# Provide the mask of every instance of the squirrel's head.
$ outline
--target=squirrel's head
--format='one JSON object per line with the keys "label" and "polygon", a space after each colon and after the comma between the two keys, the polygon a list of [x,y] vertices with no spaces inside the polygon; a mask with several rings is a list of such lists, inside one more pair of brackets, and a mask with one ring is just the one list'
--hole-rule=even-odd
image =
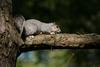
{"label": "squirrel's head", "polygon": [[53,32],[53,34],[61,32],[61,30],[59,26],[57,24],[53,23],[49,23],[51,27],[51,35]]}

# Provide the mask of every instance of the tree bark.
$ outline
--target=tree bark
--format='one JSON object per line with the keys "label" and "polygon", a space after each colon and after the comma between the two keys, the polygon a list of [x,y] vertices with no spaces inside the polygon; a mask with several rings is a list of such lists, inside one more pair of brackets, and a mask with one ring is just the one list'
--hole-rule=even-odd
{"label": "tree bark", "polygon": [[65,33],[64,35],[64,33],[62,34],[48,35],[43,34],[41,35],[37,35],[34,37],[33,38],[27,37],[24,45],[22,46],[21,47],[21,48],[26,50],[26,51],[31,48],[32,50],[32,48],[37,50],[40,49],[48,49],[55,48],[53,49],[58,48],[60,49],[65,48],[100,48],[100,44],[99,46],[100,42],[100,35],[92,34],[79,34],[81,35],[77,34],[69,34]]}
{"label": "tree bark", "polygon": [[[12,14],[12,0],[0,0],[0,67],[15,67],[16,65],[17,54],[23,52],[23,51],[27,51],[37,49],[35,50],[40,49],[48,49],[55,48],[59,47],[57,48],[76,47],[82,47],[82,48],[88,45],[91,46],[91,45],[100,44],[100,35],[88,34],[83,35],[71,34],[63,34],[47,35],[45,34],[41,35],[37,35],[33,38],[27,37],[25,42],[23,45],[23,40],[21,38],[14,25]],[[99,45],[95,45],[97,46]]]}
{"label": "tree bark", "polygon": [[0,67],[15,67],[16,63],[16,57],[18,50],[18,45],[23,43],[22,42],[22,41],[20,37],[16,31],[16,27],[15,29],[14,24],[12,18],[12,0],[0,0]]}

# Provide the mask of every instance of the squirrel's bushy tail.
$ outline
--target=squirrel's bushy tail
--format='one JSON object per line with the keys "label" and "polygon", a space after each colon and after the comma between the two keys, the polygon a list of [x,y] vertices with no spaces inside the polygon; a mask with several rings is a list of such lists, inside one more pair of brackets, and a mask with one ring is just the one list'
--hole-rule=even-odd
{"label": "squirrel's bushy tail", "polygon": [[25,19],[22,15],[18,15],[14,16],[14,18],[15,22],[20,22],[21,23],[26,20]]}
{"label": "squirrel's bushy tail", "polygon": [[21,36],[23,31],[25,19],[22,15],[17,15],[19,16],[15,16],[14,19],[15,25],[18,30]]}

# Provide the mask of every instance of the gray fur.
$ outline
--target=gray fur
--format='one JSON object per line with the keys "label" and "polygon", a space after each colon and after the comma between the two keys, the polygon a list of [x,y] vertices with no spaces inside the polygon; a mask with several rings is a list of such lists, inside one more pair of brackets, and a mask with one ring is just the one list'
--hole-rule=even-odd
{"label": "gray fur", "polygon": [[20,36],[22,34],[23,30],[24,23],[25,19],[23,16],[15,16],[14,19],[14,23],[17,29],[20,33]]}
{"label": "gray fur", "polygon": [[[23,30],[25,30],[25,35],[28,36],[26,35],[31,35],[36,33],[39,32],[48,33],[52,34],[53,33],[54,34],[61,31],[59,27],[57,27],[57,25],[53,23],[45,23],[35,19],[31,19],[27,20],[23,19],[25,17],[17,17],[19,18],[15,19],[15,25],[16,23],[18,30],[19,28],[19,30],[22,35]],[[54,27],[54,28],[53,29],[53,27]]]}
{"label": "gray fur", "polygon": [[24,23],[25,35],[31,35],[37,32],[38,30],[38,29],[37,25],[31,22],[26,22]]}

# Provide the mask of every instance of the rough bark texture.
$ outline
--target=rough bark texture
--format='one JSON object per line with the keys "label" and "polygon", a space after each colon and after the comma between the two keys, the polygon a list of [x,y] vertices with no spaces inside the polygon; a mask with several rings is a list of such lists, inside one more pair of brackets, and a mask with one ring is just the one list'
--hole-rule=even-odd
{"label": "rough bark texture", "polygon": [[100,35],[92,34],[80,34],[82,35],[76,34],[57,34],[53,35],[38,35],[33,38],[27,37],[25,43],[22,47],[22,48],[33,47],[33,49],[43,49],[41,48],[46,49],[48,48],[44,46],[48,46],[50,49],[50,45],[52,48],[56,48],[54,47],[59,48],[80,48],[93,47],[93,48],[96,47],[100,47],[99,43],[100,45]]}
{"label": "rough bark texture", "polygon": [[16,63],[16,57],[18,49],[18,45],[16,44],[22,44],[22,41],[20,37],[16,31],[16,28],[15,30],[14,25],[12,19],[12,3],[11,2],[13,1],[9,0],[0,0],[0,67],[15,67]]}
{"label": "rough bark texture", "polygon": [[23,45],[23,42],[20,37],[14,26],[14,24],[12,18],[12,0],[0,0],[0,67],[15,67],[16,63],[17,54],[22,52],[25,51],[37,49],[48,49],[59,47],[59,48],[74,47],[82,47],[82,48],[89,45],[89,46],[93,45],[94,47],[95,45],[98,46],[100,46],[95,44],[100,44],[100,35],[88,34],[83,35],[71,34],[63,34],[47,35],[45,34],[41,35],[37,35],[33,38],[27,37],[25,42]]}

